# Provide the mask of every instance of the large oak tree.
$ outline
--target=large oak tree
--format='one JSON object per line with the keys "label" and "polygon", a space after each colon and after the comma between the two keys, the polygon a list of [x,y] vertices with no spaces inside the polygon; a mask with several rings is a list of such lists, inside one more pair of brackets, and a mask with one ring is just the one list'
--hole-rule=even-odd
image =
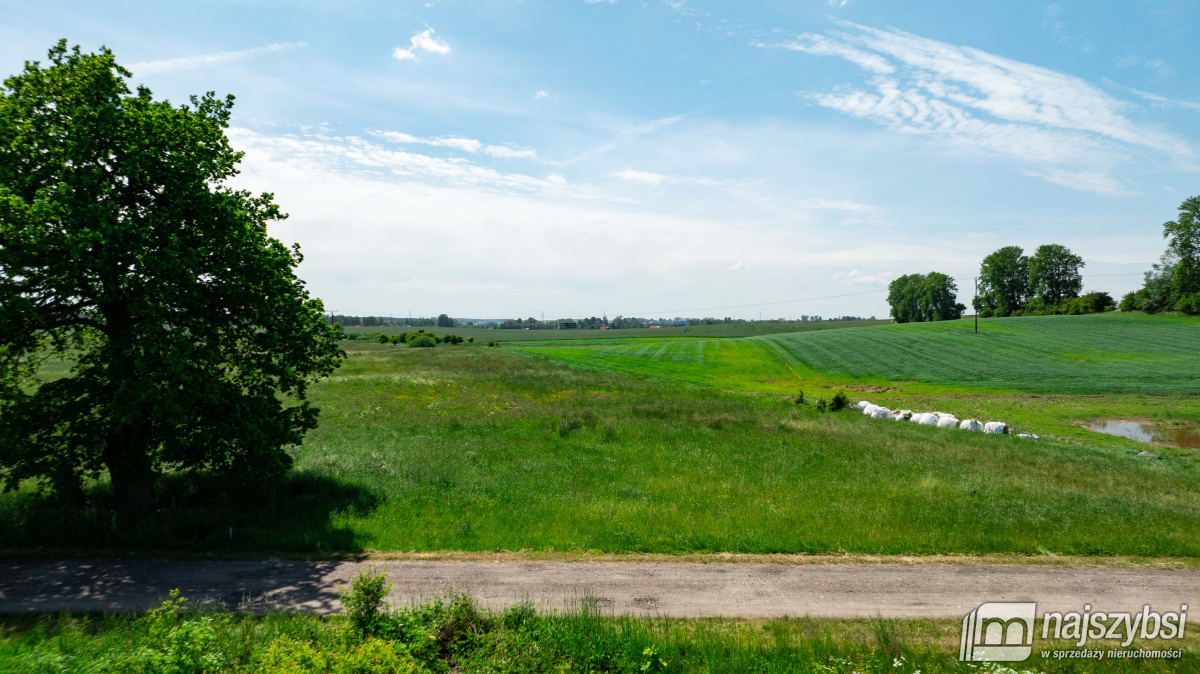
{"label": "large oak tree", "polygon": [[[311,297],[294,273],[301,253],[268,236],[267,223],[285,218],[269,194],[256,195],[227,186],[241,157],[224,137],[233,101],[209,94],[178,106],[154,100],[148,88],[129,89],[127,72],[107,49],[90,55],[61,42],[49,52],[49,64],[29,63],[0,90],[0,479],[9,490],[32,478],[64,495],[79,495],[84,479],[108,475],[118,508],[135,512],[153,507],[156,477],[165,470],[199,469],[246,477],[282,472],[291,464],[286,448],[316,426],[318,410],[306,399],[306,386],[332,371],[344,356],[337,344],[339,328],[325,324],[320,301]],[[66,360],[70,369],[58,377],[39,376],[39,366],[49,359]]]}

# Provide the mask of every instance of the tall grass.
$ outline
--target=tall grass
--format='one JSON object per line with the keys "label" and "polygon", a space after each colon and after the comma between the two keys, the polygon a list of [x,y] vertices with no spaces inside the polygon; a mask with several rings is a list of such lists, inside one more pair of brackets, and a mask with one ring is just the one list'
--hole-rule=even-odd
{"label": "tall grass", "polygon": [[743,395],[576,368],[481,346],[415,349],[347,342],[352,357],[335,376],[312,391],[322,410],[322,423],[295,452],[297,473],[274,491],[231,494],[218,485],[201,488],[183,475],[163,486],[180,507],[167,510],[137,526],[117,526],[101,509],[62,513],[26,493],[0,497],[0,546],[7,548],[61,548],[225,553],[270,552],[322,553],[340,550],[572,550],[678,552],[1044,553],[1162,555],[1200,555],[1200,472],[1194,452],[1167,452],[1151,461],[1124,447],[1083,447],[1048,440],[1039,443],[867,419],[851,412],[821,414],[786,398]]}
{"label": "tall grass", "polygon": [[[300,614],[251,615],[182,610],[186,605],[171,601],[161,609],[140,615],[82,614],[11,616],[0,618],[0,671],[33,674],[68,672],[261,672],[268,674],[311,672],[438,672],[485,673],[584,672],[698,672],[740,674],[748,672],[850,672],[871,673],[959,672],[1194,671],[1198,664],[1196,635],[1178,644],[1185,656],[1180,660],[1106,663],[1042,660],[1038,652],[1018,670],[957,662],[959,620],[916,620],[787,618],[761,621],[609,617],[585,606],[567,613],[543,614],[527,603],[496,612],[483,609],[463,596],[379,614],[364,630],[342,617],[324,618]],[[1069,644],[1047,644],[1047,648],[1070,648]],[[1133,645],[1154,648],[1153,642]]]}

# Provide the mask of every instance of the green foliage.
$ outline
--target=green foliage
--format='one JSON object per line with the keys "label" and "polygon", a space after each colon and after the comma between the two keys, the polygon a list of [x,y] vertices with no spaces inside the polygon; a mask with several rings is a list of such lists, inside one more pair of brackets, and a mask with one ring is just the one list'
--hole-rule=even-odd
{"label": "green foliage", "polygon": [[408,344],[410,348],[432,348],[436,346],[437,342],[434,336],[425,334],[422,334],[415,337],[410,336],[408,340]]}
{"label": "green foliage", "polygon": [[256,670],[261,674],[419,674],[429,671],[415,660],[403,644],[383,639],[368,638],[342,648],[324,649],[309,642],[290,637],[282,637],[270,644]]}
{"label": "green foliage", "polygon": [[[337,345],[341,328],[325,323],[321,301],[311,298],[294,272],[302,255],[267,235],[267,223],[285,218],[269,194],[255,195],[226,186],[241,158],[225,138],[233,100],[206,95],[178,108],[154,98],[146,87],[130,92],[127,73],[108,50],[88,55],[62,41],[49,52],[49,65],[27,62],[24,72],[6,80],[0,98],[0,474],[6,490],[32,479],[77,503],[85,481],[107,471],[118,509],[128,512],[152,509],[158,474],[171,469],[209,470],[233,479],[281,474],[292,462],[284,447],[297,444],[317,423],[317,410],[307,399],[308,385],[333,371],[344,356]],[[48,353],[71,362],[70,375],[47,381],[36,376]]]}
{"label": "green foliage", "polygon": [[[344,629],[344,619],[285,614],[270,616],[228,615],[210,623],[216,640],[208,649],[221,657],[210,670],[175,668],[169,661],[148,659],[138,652],[165,653],[171,648],[161,636],[149,636],[146,615],[101,616],[94,620],[66,615],[0,617],[0,628],[7,638],[0,643],[0,670],[29,674],[72,672],[152,673],[213,672],[277,674],[423,674],[427,672],[477,674],[694,672],[740,674],[744,672],[820,672],[834,674],[999,673],[1017,670],[957,661],[960,619],[866,619],[782,618],[763,620],[710,619],[698,620],[601,616],[584,598],[581,609],[540,616],[527,604],[507,609],[501,618],[481,612],[469,639],[437,644],[435,635],[447,633],[447,624],[461,621],[444,600],[408,608],[389,617],[406,631],[359,639]],[[1036,648],[1031,659],[1021,664],[1021,671],[1069,672],[1131,672],[1129,660],[1083,662],[1042,660]],[[1146,661],[1132,665],[1137,672],[1193,671],[1199,663],[1195,637],[1191,635],[1173,647],[1182,649],[1183,659],[1168,662]],[[1050,642],[1043,647],[1054,649],[1072,648],[1068,643]]]}
{"label": "green foliage", "polygon": [[834,412],[846,409],[850,404],[849,398],[844,389],[838,389],[829,401],[828,410]]}
{"label": "green foliage", "polygon": [[446,314],[443,313],[438,316],[436,326],[442,328],[451,328],[455,326],[455,321]]}
{"label": "green foliage", "polygon": [[1029,276],[1029,287],[1031,294],[1047,306],[1054,306],[1068,299],[1077,297],[1082,288],[1082,277],[1080,270],[1084,265],[1082,258],[1072,253],[1066,247],[1056,244],[1046,244],[1039,247],[1028,262]]}
{"label": "green foliage", "polygon": [[1177,261],[1174,267],[1172,277],[1172,293],[1175,298],[1182,298],[1192,296],[1200,292],[1200,195],[1186,199],[1181,203],[1177,220],[1164,223],[1164,238],[1169,239],[1168,252]]}
{"label": "green foliage", "polygon": [[981,317],[1000,316],[1007,316],[1023,308],[1030,293],[1029,284],[1029,259],[1018,246],[1008,246],[997,250],[983,259],[980,271],[978,298],[975,303],[975,307],[980,313]]}
{"label": "green foliage", "polygon": [[350,587],[342,591],[341,600],[353,627],[362,635],[374,634],[386,607],[385,600],[392,586],[381,569],[364,568],[352,579]]}
{"label": "green foliage", "polygon": [[932,272],[928,275],[912,274],[899,277],[889,284],[888,302],[891,306],[891,314],[898,323],[951,320],[960,318],[966,307],[956,302],[957,286],[952,278],[939,272]]}

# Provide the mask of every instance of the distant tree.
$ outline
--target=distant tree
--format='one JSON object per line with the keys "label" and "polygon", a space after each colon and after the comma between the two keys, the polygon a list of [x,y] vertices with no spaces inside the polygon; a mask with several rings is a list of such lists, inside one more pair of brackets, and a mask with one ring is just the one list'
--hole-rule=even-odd
{"label": "distant tree", "polygon": [[442,314],[438,315],[436,323],[436,327],[451,328],[455,326],[455,321],[446,314]]}
{"label": "distant tree", "polygon": [[1050,308],[1067,299],[1078,297],[1082,287],[1082,278],[1080,270],[1084,265],[1082,258],[1072,253],[1066,247],[1056,244],[1041,245],[1029,261],[1029,286],[1032,293],[1045,307]]}
{"label": "distant tree", "polygon": [[1186,199],[1180,206],[1177,220],[1164,223],[1164,238],[1169,238],[1168,251],[1176,260],[1172,274],[1172,294],[1177,301],[1182,298],[1200,293],[1200,196]]}
{"label": "distant tree", "polygon": [[920,297],[922,306],[922,313],[926,320],[955,320],[961,318],[965,306],[957,302],[957,286],[953,279],[947,275],[937,272],[931,272],[922,280]]}
{"label": "distant tree", "polygon": [[1024,307],[1029,293],[1029,259],[1018,246],[1007,246],[997,250],[983,259],[980,270],[979,295],[975,308],[980,311],[982,316],[1007,316]]}
{"label": "distant tree", "polygon": [[[0,93],[0,481],[10,490],[33,478],[64,496],[80,498],[84,478],[98,478],[106,468],[117,507],[128,513],[153,508],[158,474],[170,469],[204,469],[233,476],[261,476],[286,470],[292,461],[285,449],[317,425],[318,410],[305,399],[308,384],[334,370],[345,355],[337,346],[341,328],[326,322],[321,301],[311,298],[294,272],[303,257],[266,233],[269,222],[285,218],[269,193],[257,196],[226,186],[243,155],[230,147],[225,134],[233,101],[208,94],[179,107],[154,99],[146,87],[132,94],[125,80],[130,76],[107,49],[88,55],[62,41],[50,51],[48,66],[28,61],[22,74],[6,79]],[[50,355],[69,361],[69,375],[49,380],[37,378],[38,365]]]}
{"label": "distant tree", "polygon": [[[924,282],[924,274],[910,274],[898,277],[889,284],[889,292],[887,300],[891,308],[891,314],[897,323],[917,322],[924,321],[925,317],[922,311],[921,298],[922,287]],[[813,317],[809,320],[819,320],[819,317]]]}
{"label": "distant tree", "polygon": [[[932,272],[928,275],[920,274],[911,274],[902,276],[894,280],[889,286],[888,302],[891,306],[891,315],[899,323],[941,320],[950,320],[960,318],[965,309],[964,305],[957,303],[957,286],[952,278],[939,272]],[[840,320],[862,320],[858,317],[845,316]],[[819,320],[818,316],[811,320]]]}

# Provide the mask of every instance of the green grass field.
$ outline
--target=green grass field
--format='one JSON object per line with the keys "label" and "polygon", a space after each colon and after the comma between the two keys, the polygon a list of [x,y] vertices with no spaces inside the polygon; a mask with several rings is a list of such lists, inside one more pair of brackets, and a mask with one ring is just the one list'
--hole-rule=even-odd
{"label": "green grass field", "polygon": [[1200,394],[1200,319],[1129,314],[1032,317],[981,320],[977,335],[970,320],[883,326],[845,331],[796,333],[748,339],[699,342],[675,342],[578,347],[562,345],[533,347],[544,356],[598,368],[648,375],[735,390],[789,392],[808,387],[847,384],[861,388],[880,387],[923,393],[938,391],[1103,394],[1121,393]]}
{"label": "green grass field", "polygon": [[[698,325],[682,327],[664,326],[660,328],[623,329],[619,330],[546,330],[459,328],[419,328],[437,334],[456,334],[465,337],[473,337],[476,341],[525,342],[596,341],[645,339],[671,340],[701,338],[706,339],[746,337],[797,332],[824,331],[855,327],[863,327],[888,324],[891,320],[862,320],[858,321],[827,321],[803,323],[791,322],[768,322]],[[349,334],[366,334],[373,333],[394,334],[419,330],[406,327],[378,327],[364,328],[348,327],[343,330]]]}
{"label": "green grass field", "polygon": [[[212,498],[220,489],[181,478],[165,481],[163,502],[181,506],[135,528],[117,527],[102,508],[57,516],[28,492],[0,497],[0,548],[44,548],[69,541],[80,550],[106,549],[226,553],[361,550],[509,550],[685,553],[689,552],[1042,553],[1200,557],[1200,452],[1162,449],[1156,460],[1138,456],[1138,443],[1078,429],[1071,419],[1134,412],[1200,419],[1196,396],[1135,394],[1069,395],[971,393],[958,381],[949,395],[923,390],[890,393],[964,415],[977,408],[1011,413],[1014,426],[1055,422],[1061,437],[1035,442],[873,420],[854,413],[823,414],[783,396],[732,394],[704,384],[712,368],[709,349],[732,349],[727,376],[736,380],[743,353],[763,354],[753,368],[769,366],[771,350],[758,339],[685,342],[667,359],[636,361],[670,366],[641,377],[558,361],[574,347],[526,349],[477,345],[423,349],[345,342],[351,358],[333,377],[312,389],[323,414],[321,424],[295,451],[296,473],[261,502],[246,494]],[[854,342],[860,333],[901,333],[910,326],[835,331]],[[1163,319],[1168,335],[1195,324]],[[625,359],[652,345],[616,347]],[[1033,368],[1026,370],[1026,386],[1038,386]],[[1159,324],[1146,318],[1147,335]]]}

